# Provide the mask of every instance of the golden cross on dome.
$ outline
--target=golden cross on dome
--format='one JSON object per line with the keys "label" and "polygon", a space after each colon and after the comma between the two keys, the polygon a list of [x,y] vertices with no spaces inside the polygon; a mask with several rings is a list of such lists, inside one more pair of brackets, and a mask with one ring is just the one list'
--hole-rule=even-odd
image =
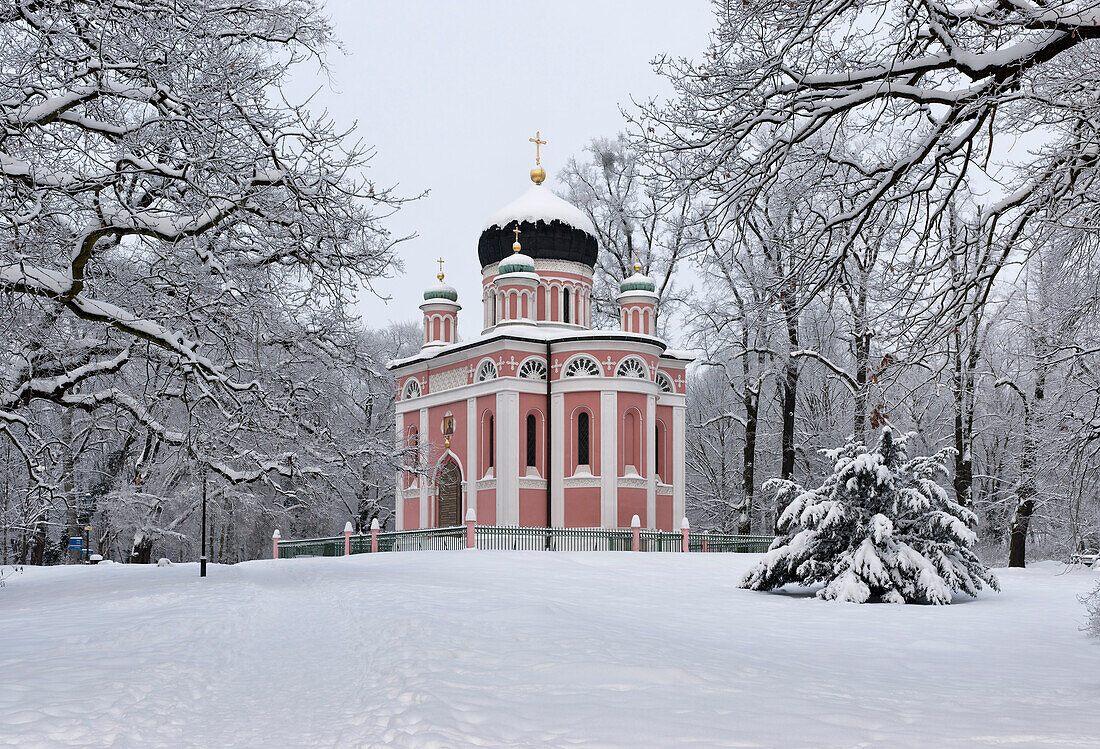
{"label": "golden cross on dome", "polygon": [[517,225],[513,230],[515,237],[515,241],[513,245],[513,252],[517,253],[521,251],[521,247],[519,239],[520,230]]}
{"label": "golden cross on dome", "polygon": [[444,277],[443,267],[444,265],[444,260],[441,256],[437,261],[439,264],[439,271],[437,277],[439,281],[443,281]]}
{"label": "golden cross on dome", "polygon": [[546,140],[541,140],[541,136],[540,131],[536,131],[536,138],[529,138],[529,142],[535,143],[536,147],[536,166],[540,165],[540,146],[548,143]]}
{"label": "golden cross on dome", "polygon": [[633,267],[635,272],[641,272],[642,268],[640,261],[639,253],[637,248],[634,248],[633,251],[634,259],[634,263]]}

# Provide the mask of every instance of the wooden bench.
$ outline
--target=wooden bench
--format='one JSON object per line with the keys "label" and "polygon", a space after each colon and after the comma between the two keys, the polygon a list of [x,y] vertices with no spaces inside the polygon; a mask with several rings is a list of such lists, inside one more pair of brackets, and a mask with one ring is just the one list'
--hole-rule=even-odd
{"label": "wooden bench", "polygon": [[1071,564],[1082,564],[1091,567],[1097,566],[1100,562],[1100,552],[1076,552],[1071,557]]}

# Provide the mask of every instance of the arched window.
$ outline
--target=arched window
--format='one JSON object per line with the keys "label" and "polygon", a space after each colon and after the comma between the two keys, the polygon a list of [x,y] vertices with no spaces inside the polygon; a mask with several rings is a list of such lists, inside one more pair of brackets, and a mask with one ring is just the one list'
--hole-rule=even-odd
{"label": "arched window", "polygon": [[662,460],[664,453],[664,424],[658,421],[654,426],[655,460],[655,464],[658,475],[658,479],[663,483],[667,483],[666,478],[666,472]]}
{"label": "arched window", "polygon": [[534,414],[528,414],[526,421],[526,466],[534,468],[537,464],[536,458],[537,436],[537,421]]}
{"label": "arched window", "polygon": [[588,465],[590,462],[590,418],[587,412],[583,411],[578,414],[577,439],[577,465]]}
{"label": "arched window", "polygon": [[403,400],[420,397],[421,393],[419,381],[414,378],[406,382],[404,391]]}
{"label": "arched window", "polygon": [[565,369],[565,376],[570,377],[601,376],[601,369],[598,363],[594,359],[584,356],[580,356],[571,360],[567,365]]}
{"label": "arched window", "polygon": [[451,342],[451,319],[448,315],[448,317],[444,318],[444,342]]}
{"label": "arched window", "polygon": [[492,360],[485,360],[478,367],[475,379],[478,382],[494,379],[497,377],[497,371],[496,366]]}
{"label": "arched window", "polygon": [[531,358],[523,362],[518,371],[518,376],[525,379],[542,380],[546,380],[546,366],[543,360],[535,358]]}
{"label": "arched window", "polygon": [[621,361],[616,370],[616,376],[644,379],[648,379],[648,369],[643,361],[636,357],[627,357]]}
{"label": "arched window", "polygon": [[494,467],[495,444],[494,421],[493,414],[488,417],[487,432],[487,449],[488,465],[490,469]]}
{"label": "arched window", "polygon": [[662,372],[659,372],[656,377],[656,381],[662,393],[674,393],[676,392],[671,379],[668,375]]}
{"label": "arched window", "polygon": [[570,289],[566,287],[563,291],[563,321],[566,323],[571,323],[571,298]]}
{"label": "arched window", "polygon": [[491,324],[495,326],[498,321],[497,296],[495,292],[490,292],[489,299],[492,311],[491,314]]}
{"label": "arched window", "polygon": [[639,441],[638,426],[638,418],[635,411],[630,410],[624,415],[622,440],[624,460],[624,465],[633,469],[633,472],[638,473],[638,463]]}

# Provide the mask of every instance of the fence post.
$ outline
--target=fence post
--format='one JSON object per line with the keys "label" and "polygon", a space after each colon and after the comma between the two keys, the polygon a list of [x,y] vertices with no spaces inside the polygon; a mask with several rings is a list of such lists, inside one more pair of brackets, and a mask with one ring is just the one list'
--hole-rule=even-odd
{"label": "fence post", "polygon": [[281,536],[279,530],[275,529],[272,537],[273,543],[273,559],[279,559],[279,544]]}
{"label": "fence post", "polygon": [[353,532],[353,528],[352,524],[349,520],[345,525],[343,532],[344,536],[344,556],[349,556],[351,553],[351,536]]}
{"label": "fence post", "polygon": [[370,528],[371,534],[371,553],[378,553],[378,544],[379,522],[376,516],[372,520]]}
{"label": "fence post", "polygon": [[682,520],[681,525],[682,547],[682,552],[686,553],[689,552],[689,522],[685,515]]}
{"label": "fence post", "polygon": [[636,513],[632,518],[631,522],[632,536],[632,551],[636,552],[640,551],[640,518]]}
{"label": "fence post", "polygon": [[466,534],[466,549],[476,549],[476,534],[475,530],[476,518],[476,511],[474,507],[470,506],[465,516]]}

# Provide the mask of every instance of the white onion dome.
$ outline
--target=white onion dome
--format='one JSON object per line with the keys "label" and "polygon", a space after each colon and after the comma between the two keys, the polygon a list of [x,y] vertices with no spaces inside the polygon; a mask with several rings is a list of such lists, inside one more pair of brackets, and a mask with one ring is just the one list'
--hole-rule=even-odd
{"label": "white onion dome", "polygon": [[498,270],[498,274],[518,273],[535,273],[535,262],[531,257],[521,252],[515,252],[500,262]]}
{"label": "white onion dome", "polygon": [[620,293],[626,293],[636,291],[642,291],[655,293],[655,281],[651,278],[637,270],[632,275],[624,279],[620,284]]}
{"label": "white onion dome", "polygon": [[423,297],[425,301],[446,300],[453,302],[457,302],[458,295],[456,288],[444,283],[430,287],[424,291]]}

